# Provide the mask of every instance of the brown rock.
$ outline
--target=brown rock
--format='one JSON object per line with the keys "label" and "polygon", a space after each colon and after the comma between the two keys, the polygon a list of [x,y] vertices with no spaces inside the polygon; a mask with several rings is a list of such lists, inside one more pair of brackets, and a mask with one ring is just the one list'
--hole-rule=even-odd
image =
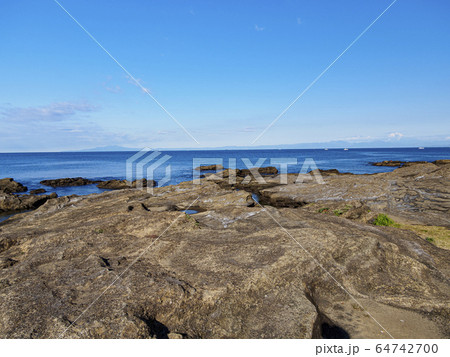
{"label": "brown rock", "polygon": [[54,187],[60,187],[79,186],[88,185],[97,183],[100,181],[95,181],[87,179],[81,177],[77,177],[75,178],[64,178],[58,179],[44,180],[40,182],[42,185]]}
{"label": "brown rock", "polygon": [[324,184],[320,184],[314,179],[300,183],[291,182],[287,185],[278,185],[260,190],[260,196],[261,202],[281,207],[297,207],[312,203],[323,203],[324,208],[327,202],[346,203],[352,200],[360,201],[373,210],[386,211],[408,220],[423,224],[428,224],[449,227],[450,223],[448,213],[450,209],[450,165],[437,166],[431,163],[422,164],[418,163],[413,165],[406,165],[391,172],[367,175],[335,175],[323,177]]}
{"label": "brown rock", "polygon": [[114,190],[123,189],[133,188],[146,187],[154,187],[158,184],[154,180],[140,179],[141,180],[136,180],[131,183],[129,181],[125,180],[111,180],[102,182],[97,185],[98,188],[105,189],[110,189]]}
{"label": "brown rock", "polygon": [[30,194],[39,194],[44,193],[47,191],[44,189],[34,189],[36,190],[32,190],[31,189]]}
{"label": "brown rock", "polygon": [[17,182],[12,178],[2,178],[4,179],[0,179],[0,192],[9,193],[25,192],[27,191],[27,187],[23,186],[21,183]]}
{"label": "brown rock", "polygon": [[244,177],[248,175],[250,175],[254,174],[252,173],[257,171],[260,175],[276,175],[278,172],[277,168],[269,166],[270,167],[262,167],[258,168],[246,169],[238,170],[238,175],[242,177]]}
{"label": "brown rock", "polygon": [[348,172],[342,173],[336,169],[329,169],[325,170],[321,169],[317,169],[310,172],[313,174],[316,172],[317,172],[324,176],[337,175],[352,175],[352,173],[346,173]]}
{"label": "brown rock", "polygon": [[438,165],[438,166],[450,164],[450,159],[441,159],[443,160],[439,160],[433,161],[433,164]]}
{"label": "brown rock", "polygon": [[34,209],[44,204],[49,199],[58,197],[55,192],[49,195],[39,195],[41,196],[33,195],[29,195],[19,194],[21,195],[13,194],[9,194],[0,192],[0,212],[9,212],[16,211],[29,210]]}
{"label": "brown rock", "polygon": [[404,161],[398,161],[388,160],[384,160],[386,161],[376,162],[372,162],[371,165],[376,166],[382,166],[395,167],[399,167],[403,165],[404,163]]}
{"label": "brown rock", "polygon": [[222,170],[224,169],[223,165],[218,165],[212,164],[214,165],[203,165],[195,168],[195,170],[204,171]]}
{"label": "brown rock", "polygon": [[407,162],[409,161],[384,160],[386,161],[378,162],[372,162],[371,165],[376,166],[396,167],[409,166],[417,164],[426,164],[429,162],[425,161],[415,161]]}
{"label": "brown rock", "polygon": [[[448,338],[449,292],[448,274],[450,270],[447,252],[435,247],[410,232],[388,227],[379,227],[334,216],[309,212],[300,209],[247,206],[248,193],[221,188],[214,182],[201,180],[200,184],[184,183],[179,185],[156,188],[152,195],[136,190],[113,191],[82,197],[64,197],[49,201],[37,210],[10,218],[1,228],[0,243],[0,337],[7,338],[298,338],[349,336],[353,338],[385,338],[390,336],[367,314],[372,315],[395,338]],[[166,206],[169,202],[179,208],[197,207],[202,211],[192,216],[169,210],[157,211],[136,208]],[[352,176],[328,176],[329,193],[340,187],[334,180],[357,183]],[[381,186],[389,188],[387,181],[404,178],[378,177]],[[434,180],[444,172],[430,171],[427,180]],[[351,295],[339,288],[338,281]],[[355,204],[355,209],[365,206]]]}

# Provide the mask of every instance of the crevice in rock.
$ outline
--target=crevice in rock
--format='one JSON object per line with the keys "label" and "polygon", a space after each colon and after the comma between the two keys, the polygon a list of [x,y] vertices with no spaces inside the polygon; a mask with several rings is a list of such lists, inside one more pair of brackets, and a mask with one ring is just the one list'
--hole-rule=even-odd
{"label": "crevice in rock", "polygon": [[315,306],[317,313],[317,317],[313,325],[312,338],[315,339],[351,339],[350,334],[343,328],[334,322],[329,318],[320,310],[318,305],[314,298],[314,294],[310,291],[306,290],[305,293],[306,298]]}
{"label": "crevice in rock", "polygon": [[18,261],[14,259],[10,258],[0,258],[0,269],[3,269],[8,268],[16,264]]}
{"label": "crevice in rock", "polygon": [[101,266],[106,268],[110,271],[113,270],[109,261],[109,259],[99,256],[99,257],[101,260]]}
{"label": "crevice in rock", "polygon": [[347,331],[346,331],[342,328],[336,325],[331,325],[326,322],[323,322],[320,327],[320,329],[321,335],[323,339],[350,339],[350,336]]}
{"label": "crevice in rock", "polygon": [[156,318],[150,317],[139,316],[137,317],[141,320],[147,325],[149,333],[152,338],[161,339],[168,339],[170,331],[169,330],[165,325],[155,319]]}

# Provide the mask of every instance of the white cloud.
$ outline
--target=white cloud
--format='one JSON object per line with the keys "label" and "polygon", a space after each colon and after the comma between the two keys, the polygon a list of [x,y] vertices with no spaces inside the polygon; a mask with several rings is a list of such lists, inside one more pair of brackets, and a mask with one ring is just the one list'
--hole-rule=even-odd
{"label": "white cloud", "polygon": [[122,91],[120,90],[122,90],[120,86],[116,85],[114,86],[107,86],[105,87],[107,91],[113,93],[118,93]]}
{"label": "white cloud", "polygon": [[373,137],[369,136],[354,136],[352,137],[348,137],[340,140],[351,141],[360,142],[364,142],[368,141],[373,140]]}
{"label": "white cloud", "polygon": [[397,132],[393,132],[388,135],[388,138],[393,139],[399,140],[400,139],[404,136],[402,133]]}
{"label": "white cloud", "polygon": [[53,103],[45,106],[25,107],[7,107],[0,110],[0,121],[9,122],[58,122],[67,120],[79,113],[89,113],[98,110],[98,107],[85,102],[81,103],[61,102],[57,103]]}
{"label": "white cloud", "polygon": [[173,135],[177,133],[176,131],[172,130],[160,130],[155,133],[158,135]]}
{"label": "white cloud", "polygon": [[264,27],[259,27],[259,26],[255,24],[255,30],[258,31],[263,31],[264,29]]}

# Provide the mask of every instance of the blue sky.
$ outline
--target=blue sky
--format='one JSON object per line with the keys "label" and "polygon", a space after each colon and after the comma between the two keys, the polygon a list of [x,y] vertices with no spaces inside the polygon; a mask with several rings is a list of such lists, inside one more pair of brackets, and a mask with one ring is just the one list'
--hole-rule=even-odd
{"label": "blue sky", "polygon": [[[392,1],[377,0],[239,1],[106,1],[60,0],[61,4],[199,141],[199,146],[99,48],[53,0],[4,0],[0,12],[0,152],[70,150],[109,145],[168,148],[249,145],[271,121],[297,97]],[[450,3],[445,0],[398,0],[369,30],[256,144],[271,145],[345,140],[354,141],[385,140],[396,144],[408,138],[450,140]]]}

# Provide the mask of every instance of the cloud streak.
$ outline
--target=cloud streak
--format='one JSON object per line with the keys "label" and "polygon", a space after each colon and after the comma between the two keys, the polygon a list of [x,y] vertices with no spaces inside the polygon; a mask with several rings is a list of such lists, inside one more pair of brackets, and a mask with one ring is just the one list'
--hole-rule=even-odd
{"label": "cloud streak", "polygon": [[402,133],[398,132],[392,132],[394,133],[390,133],[388,136],[389,139],[399,140],[400,139],[404,136]]}
{"label": "cloud streak", "polygon": [[45,106],[23,107],[13,107],[9,106],[5,108],[0,109],[0,121],[9,123],[14,122],[59,122],[68,120],[80,113],[89,113],[98,110],[98,107],[85,102],[81,103],[63,102],[56,103],[53,103]]}
{"label": "cloud streak", "polygon": [[129,76],[126,76],[128,80],[128,83],[132,84],[136,86],[142,90],[142,92],[151,94],[151,90],[143,86],[144,81],[140,78],[135,78],[135,80]]}

